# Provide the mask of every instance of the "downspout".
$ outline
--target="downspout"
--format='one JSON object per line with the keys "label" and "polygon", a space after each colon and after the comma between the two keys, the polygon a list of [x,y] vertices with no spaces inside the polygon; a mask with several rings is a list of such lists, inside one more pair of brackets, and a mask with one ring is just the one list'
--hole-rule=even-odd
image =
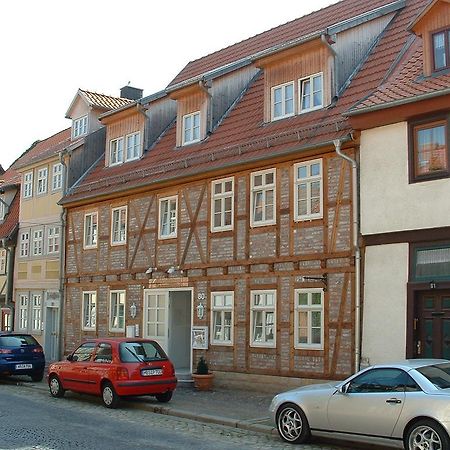
{"label": "downspout", "polygon": [[[60,249],[60,282],[59,289],[60,297],[59,320],[58,352],[59,359],[62,359],[63,355],[63,346],[64,316],[65,292],[65,241],[66,219],[67,214],[66,210],[63,206],[60,218],[61,225],[60,242],[61,242]],[[64,152],[60,152],[59,159],[63,167],[63,181],[62,198],[66,195],[67,191],[68,175],[67,170],[67,166],[64,160]]]}
{"label": "downspout", "polygon": [[13,277],[14,271],[15,249],[15,245],[11,245],[6,248],[7,252],[7,280],[6,289],[5,304],[11,311],[11,323],[7,325],[9,329],[12,330],[14,329],[14,314],[13,291]]}
{"label": "downspout", "polygon": [[339,156],[351,164],[352,172],[352,190],[353,196],[352,200],[353,210],[353,244],[355,255],[355,370],[359,372],[361,357],[361,289],[360,285],[361,281],[361,253],[359,245],[359,202],[358,167],[358,162],[341,151],[341,139],[337,139],[333,141],[336,151]]}

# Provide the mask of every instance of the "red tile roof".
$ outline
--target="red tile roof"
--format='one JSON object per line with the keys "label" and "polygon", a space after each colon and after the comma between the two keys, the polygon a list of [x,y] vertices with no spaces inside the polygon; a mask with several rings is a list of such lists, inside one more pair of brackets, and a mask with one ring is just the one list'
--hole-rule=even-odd
{"label": "red tile roof", "polygon": [[372,0],[368,1],[354,0],[342,0],[342,1],[259,34],[194,61],[189,62],[185,67],[168,85],[171,86],[215,69],[251,56],[259,52],[284,43],[307,36],[313,33],[323,31],[330,26],[357,16],[382,6],[392,3],[395,0]]}
{"label": "red tile roof", "polygon": [[20,188],[16,193],[16,194],[9,208],[9,211],[4,221],[0,223],[0,239],[9,238],[14,232],[17,229],[19,221],[20,197]]}
{"label": "red tile roof", "polygon": [[80,89],[79,92],[85,97],[89,104],[95,107],[108,110],[112,109],[116,109],[128,104],[135,102],[127,98],[115,97],[103,94]]}
{"label": "red tile roof", "polygon": [[[176,123],[171,126],[141,160],[112,167],[105,167],[103,159],[62,202],[67,203],[125,191],[134,188],[176,178],[197,174],[227,166],[237,166],[246,162],[272,158],[287,152],[299,152],[303,149],[323,145],[349,134],[351,130],[349,123],[342,115],[349,108],[379,86],[388,71],[395,61],[410,35],[406,30],[407,26],[428,0],[409,0],[406,7],[399,12],[384,32],[380,41],[357,75],[337,102],[335,106],[266,124],[263,123],[264,82],[261,75],[250,85],[240,101],[229,112],[214,132],[206,139],[200,143],[181,148],[176,148]],[[339,4],[354,5],[353,0],[344,1]]]}
{"label": "red tile roof", "polygon": [[416,37],[410,48],[404,55],[398,67],[385,82],[377,90],[355,105],[351,110],[351,114],[356,113],[362,113],[370,110],[387,108],[404,102],[420,100],[421,96],[450,94],[450,72],[438,73],[429,77],[424,77],[422,59],[423,54],[422,39]]}
{"label": "red tile roof", "polygon": [[14,169],[19,169],[56,155],[71,143],[71,129],[69,128],[55,134],[52,136],[38,142],[28,150],[18,159],[14,165]]}

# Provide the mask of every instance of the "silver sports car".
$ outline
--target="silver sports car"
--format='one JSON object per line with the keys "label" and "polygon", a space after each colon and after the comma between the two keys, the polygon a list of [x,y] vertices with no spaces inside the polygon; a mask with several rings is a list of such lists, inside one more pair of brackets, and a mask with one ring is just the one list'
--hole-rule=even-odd
{"label": "silver sports car", "polygon": [[378,365],[370,367],[361,371],[338,384],[325,384],[306,386],[276,395],[272,401],[270,410],[281,438],[289,443],[304,443],[310,438],[311,433],[373,443],[381,443],[388,446],[403,447],[408,450],[450,450],[450,360],[414,359],[394,364]]}

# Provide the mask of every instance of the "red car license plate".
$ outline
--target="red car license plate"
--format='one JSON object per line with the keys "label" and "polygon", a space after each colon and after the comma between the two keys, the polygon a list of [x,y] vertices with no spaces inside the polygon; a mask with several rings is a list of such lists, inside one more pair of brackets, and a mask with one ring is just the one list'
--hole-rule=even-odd
{"label": "red car license plate", "polygon": [[141,370],[141,375],[144,376],[150,376],[161,375],[163,374],[163,370],[160,368],[156,368],[158,369],[145,369]]}

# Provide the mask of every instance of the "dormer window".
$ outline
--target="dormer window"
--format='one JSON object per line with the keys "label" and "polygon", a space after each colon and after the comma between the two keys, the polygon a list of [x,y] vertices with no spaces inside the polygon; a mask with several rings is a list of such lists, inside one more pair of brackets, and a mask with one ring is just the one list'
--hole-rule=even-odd
{"label": "dormer window", "polygon": [[292,80],[291,82],[276,86],[272,88],[272,120],[276,120],[294,115],[294,83]]}
{"label": "dormer window", "polygon": [[110,165],[114,165],[119,164],[123,162],[123,145],[124,141],[123,137],[119,137],[121,138],[114,139],[110,141]]}
{"label": "dormer window", "polygon": [[450,38],[450,28],[433,34],[432,39],[433,50],[434,70],[436,71],[448,68],[450,67],[450,48],[449,44]]}
{"label": "dormer window", "polygon": [[183,145],[189,144],[200,141],[200,112],[198,111],[193,113],[189,114],[183,116]]}
{"label": "dormer window", "polygon": [[302,113],[317,109],[323,108],[323,77],[322,73],[319,73],[299,80],[300,104],[300,112]]}
{"label": "dormer window", "polygon": [[72,130],[72,137],[74,138],[87,134],[88,115],[81,117],[73,121]]}

